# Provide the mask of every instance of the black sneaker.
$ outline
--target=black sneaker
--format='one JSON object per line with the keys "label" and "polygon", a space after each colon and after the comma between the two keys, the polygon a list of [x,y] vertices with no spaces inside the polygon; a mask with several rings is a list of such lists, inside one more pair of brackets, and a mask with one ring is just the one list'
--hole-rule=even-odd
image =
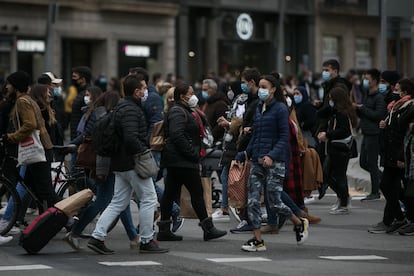
{"label": "black sneaker", "polygon": [[174,233],[178,231],[183,227],[184,223],[184,218],[177,217],[177,218],[173,220],[172,225],[172,229],[170,230]]}
{"label": "black sneaker", "polygon": [[362,199],[361,198],[361,202],[372,201],[377,201],[381,199],[380,195],[378,194],[369,194],[369,195]]}
{"label": "black sneaker", "polygon": [[241,249],[244,251],[251,252],[259,252],[266,251],[266,247],[264,243],[264,240],[259,241],[255,238],[252,238],[242,245]]}
{"label": "black sneaker", "polygon": [[110,249],[105,246],[104,241],[101,241],[92,237],[91,237],[87,245],[87,247],[91,249],[97,253],[107,255],[114,254],[114,251]]}
{"label": "black sneaker", "polygon": [[397,220],[395,220],[386,231],[387,234],[391,234],[395,233],[400,229],[410,223],[405,219],[399,221]]}
{"label": "black sneaker", "polygon": [[159,247],[158,242],[154,241],[156,240],[152,240],[148,243],[145,243],[145,244],[141,242],[140,247],[140,253],[165,253],[169,251],[169,249],[161,248]]}

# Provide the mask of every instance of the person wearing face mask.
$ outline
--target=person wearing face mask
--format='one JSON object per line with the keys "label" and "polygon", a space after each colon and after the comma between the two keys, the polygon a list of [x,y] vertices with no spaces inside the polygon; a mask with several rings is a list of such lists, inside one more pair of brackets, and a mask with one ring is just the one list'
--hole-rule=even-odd
{"label": "person wearing face mask", "polygon": [[214,143],[222,140],[224,133],[224,129],[218,125],[218,121],[220,117],[224,117],[228,109],[227,98],[225,94],[219,91],[218,90],[217,82],[212,79],[204,79],[202,83],[202,96],[206,101],[206,106],[204,110],[206,116],[211,128],[214,139]]}
{"label": "person wearing face mask", "polygon": [[385,100],[387,105],[391,102],[395,100],[399,100],[401,98],[400,93],[396,88],[397,83],[401,78],[400,74],[397,71],[393,70],[386,70],[381,73],[380,83],[379,88],[381,94],[382,92],[385,96]]}
{"label": "person wearing face mask", "polygon": [[379,122],[385,118],[386,112],[386,104],[384,100],[383,92],[379,91],[380,72],[375,68],[366,71],[363,81],[364,87],[365,88],[362,92],[362,104],[353,103],[353,107],[355,108],[360,121],[359,125],[363,135],[361,146],[360,159],[360,167],[370,173],[371,187],[371,193],[360,201],[366,201],[379,200],[380,198],[379,188],[380,178],[380,171],[378,165],[378,159],[380,151],[380,145],[381,131],[379,127]]}
{"label": "person wearing face mask", "polygon": [[300,218],[293,214],[290,208],[285,205],[281,199],[281,192],[283,189],[283,182],[289,171],[289,125],[288,121],[289,113],[285,103],[285,99],[278,80],[271,75],[265,75],[260,79],[259,86],[258,95],[260,102],[257,107],[253,128],[252,137],[245,152],[239,152],[236,156],[236,161],[245,161],[245,156],[251,160],[251,167],[248,183],[248,214],[252,225],[254,237],[242,245],[241,249],[248,252],[265,251],[266,247],[261,235],[261,198],[262,190],[269,207],[269,211],[276,213],[281,216],[291,219],[294,224],[294,231],[298,245],[304,243],[308,235],[308,220]]}
{"label": "person wearing face mask", "polygon": [[[323,96],[322,101],[320,100],[314,101],[314,105],[319,109],[325,107],[329,105],[329,99],[330,91],[335,88],[339,87],[348,92],[349,96],[351,92],[352,85],[349,81],[339,75],[340,65],[338,61],[334,59],[330,59],[322,63],[322,78],[323,82],[321,85],[323,89]],[[317,150],[320,157],[321,162],[324,163],[325,153],[325,147],[324,142],[321,142],[318,138]],[[321,129],[327,129],[327,120],[318,116],[318,127],[316,132],[320,132]],[[319,191],[319,199],[322,199],[325,194],[325,190],[323,189],[327,185],[322,185]]]}
{"label": "person wearing face mask", "polygon": [[324,183],[328,185],[337,194],[338,202],[331,209],[329,213],[333,215],[348,214],[349,195],[346,172],[348,165],[350,153],[350,148],[346,145],[351,142],[352,136],[352,126],[355,125],[357,120],[355,111],[350,100],[348,92],[341,88],[337,87],[331,91],[327,106],[318,111],[318,116],[327,120],[327,127],[321,130],[316,134],[319,141],[325,143],[325,151],[326,157],[323,163]]}
{"label": "person wearing face mask", "polygon": [[173,201],[180,197],[181,185],[186,187],[191,197],[191,203],[200,222],[199,224],[204,232],[203,238],[206,241],[224,236],[228,232],[219,230],[213,224],[212,218],[208,216],[203,196],[203,191],[200,174],[200,153],[202,146],[202,141],[200,135],[200,124],[192,114],[191,107],[198,101],[194,97],[194,91],[192,87],[184,83],[176,86],[174,92],[174,104],[165,116],[164,125],[165,144],[161,161],[161,168],[166,168],[167,172],[165,180],[165,189],[163,197],[161,201],[161,221],[158,222],[159,228],[157,239],[163,241],[181,241],[182,237],[171,232],[171,222]]}

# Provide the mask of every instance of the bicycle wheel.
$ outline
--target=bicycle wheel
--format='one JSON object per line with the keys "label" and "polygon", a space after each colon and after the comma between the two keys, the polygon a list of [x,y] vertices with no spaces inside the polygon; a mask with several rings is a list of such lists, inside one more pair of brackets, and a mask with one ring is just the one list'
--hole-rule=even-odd
{"label": "bicycle wheel", "polygon": [[57,190],[56,194],[57,194],[59,200],[60,200],[64,199],[77,192],[76,184],[76,180],[68,180],[60,186]]}
{"label": "bicycle wheel", "polygon": [[2,223],[0,226],[0,235],[6,235],[15,224],[19,213],[20,212],[21,200],[13,184],[8,181],[8,180],[4,178],[0,178],[0,184],[1,188],[7,191],[5,195],[7,195],[10,197],[2,196],[1,199],[1,204],[6,210],[10,211],[10,215],[8,218],[4,218],[4,213],[1,215],[2,219]]}

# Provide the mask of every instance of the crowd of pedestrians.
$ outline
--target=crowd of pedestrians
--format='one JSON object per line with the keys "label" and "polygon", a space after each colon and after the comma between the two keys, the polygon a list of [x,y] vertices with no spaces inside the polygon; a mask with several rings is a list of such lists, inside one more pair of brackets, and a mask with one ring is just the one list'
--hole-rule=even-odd
{"label": "crowd of pedestrians", "polygon": [[[319,223],[321,219],[310,214],[306,204],[317,196],[321,201],[329,187],[337,194],[337,201],[328,212],[332,215],[350,215],[350,197],[346,173],[350,158],[359,157],[360,166],[370,174],[371,191],[362,201],[380,200],[382,194],[386,201],[383,220],[367,230],[371,233],[398,233],[402,235],[414,235],[414,168],[413,162],[414,82],[391,70],[381,72],[375,68],[358,73],[351,70],[345,77],[340,77],[340,64],[335,60],[327,60],[322,64],[320,78],[315,80],[311,71],[302,72],[300,76],[283,76],[276,71],[263,74],[256,68],[245,68],[240,74],[229,79],[222,79],[212,74],[191,86],[179,77],[173,82],[163,81],[160,73],[155,74],[150,82],[148,72],[142,67],[131,68],[127,76],[120,79],[98,76],[94,84],[91,69],[85,66],[73,67],[71,84],[66,91],[61,80],[51,72],[44,72],[33,85],[29,75],[21,71],[9,74],[1,92],[0,127],[3,140],[16,153],[18,144],[34,130],[39,130],[47,161],[8,170],[9,178],[16,182],[21,199],[26,192],[19,186],[17,174],[21,175],[45,206],[51,206],[58,200],[51,186],[51,162],[64,158],[53,152],[52,145],[62,145],[64,140],[63,131],[69,127],[71,144],[80,145],[85,136],[91,136],[97,120],[108,112],[115,112],[116,127],[121,139],[121,147],[110,159],[110,170],[104,175],[97,174],[103,158],[97,157],[96,168],[84,168],[88,178],[87,184],[94,189],[96,200],[67,226],[69,230],[64,239],[75,250],[80,250],[80,239],[89,238],[87,247],[100,254],[114,254],[105,244],[111,224],[120,216],[132,248],[144,253],[163,253],[169,250],[159,245],[157,241],[180,241],[184,238],[176,233],[184,224],[184,219],[180,217],[180,197],[182,184],[187,188],[205,241],[225,236],[228,231],[216,229],[215,222],[229,222],[232,213],[240,223],[229,230],[232,234],[251,232],[253,237],[240,246],[243,251],[266,251],[263,234],[277,234],[288,219],[292,221],[295,240],[299,246],[309,238],[309,224]],[[221,206],[209,216],[203,196],[200,163],[211,143],[222,150],[220,162],[222,191]],[[134,170],[134,155],[150,149],[150,138],[155,125],[162,121],[165,143],[162,150],[151,150],[160,169],[157,177],[142,179]],[[251,167],[247,182],[247,195],[245,207],[236,209],[229,205],[228,178],[232,160],[251,163]],[[135,201],[139,210],[138,225],[134,225],[130,209],[131,196]],[[99,219],[92,234],[84,233],[84,228],[100,213]],[[359,131],[363,137],[359,155],[355,153],[355,136]],[[71,158],[70,170],[75,171],[76,152]],[[0,222],[0,228],[7,223],[7,209]],[[12,237],[0,237],[0,243],[7,243]],[[164,190],[156,183],[164,177]],[[18,227],[14,227],[9,234],[19,233]],[[15,168],[16,164],[11,162],[7,168]]]}

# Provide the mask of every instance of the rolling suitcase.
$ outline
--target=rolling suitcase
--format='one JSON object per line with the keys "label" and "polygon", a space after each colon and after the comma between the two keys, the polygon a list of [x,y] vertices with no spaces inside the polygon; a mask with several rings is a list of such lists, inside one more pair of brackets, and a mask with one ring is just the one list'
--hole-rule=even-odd
{"label": "rolling suitcase", "polygon": [[60,230],[67,224],[68,218],[63,212],[58,209],[54,207],[49,207],[45,212],[40,215],[31,223],[24,230],[21,234],[19,244],[30,254],[34,254],[39,252]]}

